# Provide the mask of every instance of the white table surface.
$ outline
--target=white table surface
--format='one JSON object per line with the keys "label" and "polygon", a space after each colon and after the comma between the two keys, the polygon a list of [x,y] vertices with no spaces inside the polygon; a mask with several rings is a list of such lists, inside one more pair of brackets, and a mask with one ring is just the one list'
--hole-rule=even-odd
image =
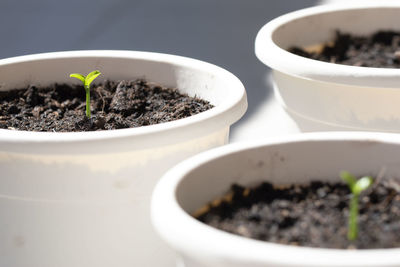
{"label": "white table surface", "polygon": [[300,132],[295,122],[289,116],[274,96],[272,82],[272,78],[269,71],[266,71],[264,78],[264,88],[260,88],[259,90],[265,90],[269,92],[269,97],[264,100],[264,103],[260,104],[252,113],[248,113],[236,124],[232,128],[230,138],[230,142],[233,143],[252,140],[264,139],[273,136],[277,136],[296,133]]}

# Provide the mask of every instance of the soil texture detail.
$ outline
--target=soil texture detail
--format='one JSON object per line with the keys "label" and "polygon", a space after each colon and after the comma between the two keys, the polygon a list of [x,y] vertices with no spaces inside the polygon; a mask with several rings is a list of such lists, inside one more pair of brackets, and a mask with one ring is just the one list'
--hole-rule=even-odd
{"label": "soil texture detail", "polygon": [[367,36],[358,36],[347,33],[336,31],[336,36],[332,43],[325,44],[320,51],[309,52],[306,48],[292,47],[288,51],[301,56],[327,62],[355,66],[385,68],[400,68],[400,32],[390,31],[379,31]]}
{"label": "soil texture detail", "polygon": [[396,180],[384,179],[380,182],[375,184],[361,194],[359,202],[360,214],[358,219],[359,227],[358,238],[354,241],[347,241],[347,229],[349,212],[350,192],[348,186],[342,183],[332,184],[315,181],[307,185],[293,185],[289,187],[276,187],[266,182],[254,188],[246,188],[239,185],[233,185],[229,194],[219,200],[207,205],[201,214],[197,215],[197,219],[213,227],[232,233],[246,237],[276,243],[299,246],[327,248],[351,249],[391,248],[400,247],[400,183]]}
{"label": "soil texture detail", "polygon": [[173,121],[194,115],[207,110],[213,107],[209,102],[180,93],[178,89],[165,87],[158,84],[148,82],[142,79],[137,80],[114,82],[109,80],[91,87],[91,109],[92,115],[90,119],[85,116],[86,101],[85,96],[85,91],[81,85],[74,86],[63,84],[57,84],[44,88],[40,88],[32,85],[27,88],[0,92],[0,129],[53,132],[71,132],[107,130],[138,127]]}

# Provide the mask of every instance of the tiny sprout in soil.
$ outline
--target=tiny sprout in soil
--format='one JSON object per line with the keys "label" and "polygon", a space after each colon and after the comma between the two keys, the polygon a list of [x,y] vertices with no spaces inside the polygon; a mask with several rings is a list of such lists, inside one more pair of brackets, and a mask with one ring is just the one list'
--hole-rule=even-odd
{"label": "tiny sprout in soil", "polygon": [[348,240],[353,241],[357,238],[358,232],[358,220],[359,210],[358,206],[360,193],[368,188],[373,182],[373,178],[369,176],[363,177],[357,180],[357,178],[348,172],[344,171],[340,174],[341,179],[346,182],[352,194],[351,197],[349,211],[348,231],[347,236]]}
{"label": "tiny sprout in soil", "polygon": [[101,73],[97,70],[90,72],[87,76],[77,73],[70,74],[70,77],[76,78],[82,81],[86,94],[86,114],[87,118],[91,119],[90,100],[90,85],[96,77],[97,78]]}

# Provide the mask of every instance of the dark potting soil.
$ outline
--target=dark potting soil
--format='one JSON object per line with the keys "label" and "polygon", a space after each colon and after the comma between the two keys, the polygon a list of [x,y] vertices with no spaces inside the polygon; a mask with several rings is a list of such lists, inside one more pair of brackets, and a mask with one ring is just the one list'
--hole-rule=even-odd
{"label": "dark potting soil", "polygon": [[307,185],[299,185],[283,188],[277,188],[266,182],[255,188],[247,188],[237,185],[233,185],[229,194],[222,200],[211,203],[202,210],[206,210],[195,216],[202,222],[225,231],[250,238],[277,243],[300,246],[330,248],[355,248],[359,249],[376,248],[389,248],[400,247],[400,183],[394,180],[384,180],[368,189],[360,196],[359,234],[357,240],[352,242],[347,240],[348,208],[350,193],[348,186],[340,183],[332,184],[317,182],[313,182]]}
{"label": "dark potting soil", "polygon": [[307,52],[304,48],[294,47],[290,48],[289,51],[295,54],[305,57],[322,61],[347,65],[369,67],[392,68],[400,68],[400,32],[390,31],[380,31],[368,36],[356,36],[338,31],[336,33],[336,37],[332,44],[325,44],[320,52]]}
{"label": "dark potting soil", "polygon": [[91,104],[92,116],[89,120],[85,114],[85,91],[82,86],[74,86],[63,84],[55,84],[46,88],[39,88],[32,85],[27,88],[0,92],[0,128],[33,131],[62,132],[108,130],[137,127],[167,122],[187,117],[211,109],[212,105],[206,101],[180,93],[177,89],[168,88],[139,79],[140,80],[115,82],[109,81],[91,87]]}

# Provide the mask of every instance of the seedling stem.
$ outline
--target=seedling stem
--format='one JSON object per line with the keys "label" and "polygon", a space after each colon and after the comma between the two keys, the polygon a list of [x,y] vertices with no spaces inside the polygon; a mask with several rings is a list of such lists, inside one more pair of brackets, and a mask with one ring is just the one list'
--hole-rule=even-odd
{"label": "seedling stem", "polygon": [[344,171],[340,174],[341,179],[346,182],[352,194],[351,197],[349,211],[348,231],[347,236],[348,240],[353,241],[357,238],[358,234],[358,226],[359,204],[359,197],[362,191],[366,190],[373,182],[373,178],[369,176],[363,177],[357,180],[357,178],[348,172]]}

